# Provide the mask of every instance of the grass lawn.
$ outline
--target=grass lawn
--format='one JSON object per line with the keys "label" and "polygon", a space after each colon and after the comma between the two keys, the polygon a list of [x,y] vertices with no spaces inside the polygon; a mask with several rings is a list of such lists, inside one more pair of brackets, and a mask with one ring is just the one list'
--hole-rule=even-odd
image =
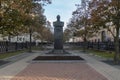
{"label": "grass lawn", "polygon": [[9,52],[5,53],[1,53],[0,55],[0,59],[2,59],[6,58],[20,54],[24,53],[26,50],[23,50],[21,51]]}
{"label": "grass lawn", "polygon": [[[23,52],[28,52],[29,49],[24,49],[26,50],[22,50],[13,52],[1,53],[0,54],[0,59],[2,59],[6,58],[20,54],[25,53]],[[42,50],[44,48],[40,47],[32,47],[32,50]]]}
{"label": "grass lawn", "polygon": [[31,48],[33,49],[31,50],[43,50],[45,49],[41,46],[36,46]]}
{"label": "grass lawn", "polygon": [[[108,51],[102,51],[90,49],[86,49],[86,51],[87,53],[99,56],[106,58],[113,58],[114,56],[114,52]],[[83,48],[75,47],[72,49],[79,50],[83,50]]]}
{"label": "grass lawn", "polygon": [[107,51],[103,51],[93,50],[87,50],[87,52],[91,54],[100,56],[106,58],[113,58],[114,56],[114,52]]}

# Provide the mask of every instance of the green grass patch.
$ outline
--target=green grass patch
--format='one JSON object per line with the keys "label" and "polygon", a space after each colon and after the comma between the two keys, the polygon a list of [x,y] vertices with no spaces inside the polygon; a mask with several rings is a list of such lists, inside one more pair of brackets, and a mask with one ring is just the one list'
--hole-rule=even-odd
{"label": "green grass patch", "polygon": [[72,47],[68,49],[72,50],[70,49],[75,50],[82,50],[84,49],[77,46],[70,46]]}
{"label": "green grass patch", "polygon": [[31,48],[33,49],[31,50],[43,50],[45,49],[41,46],[36,46]]}
{"label": "green grass patch", "polygon": [[114,52],[108,51],[104,51],[92,50],[87,50],[87,52],[91,54],[100,56],[106,58],[113,58],[114,56]]}
{"label": "green grass patch", "polygon": [[1,53],[0,55],[0,59],[2,59],[6,58],[20,54],[24,53],[26,50],[23,50],[21,51],[9,52],[5,53]]}
{"label": "green grass patch", "polygon": [[[95,55],[106,58],[114,58],[114,52],[110,51],[102,51],[90,49],[86,49],[86,51],[87,53]],[[83,51],[83,48],[75,47],[72,49],[79,50]]]}
{"label": "green grass patch", "polygon": [[[6,58],[20,54],[25,53],[23,52],[28,52],[29,50],[30,49],[27,49],[23,50],[11,52],[3,53],[0,53],[0,59],[2,59]],[[32,47],[32,50],[43,50],[45,48],[39,47]]]}

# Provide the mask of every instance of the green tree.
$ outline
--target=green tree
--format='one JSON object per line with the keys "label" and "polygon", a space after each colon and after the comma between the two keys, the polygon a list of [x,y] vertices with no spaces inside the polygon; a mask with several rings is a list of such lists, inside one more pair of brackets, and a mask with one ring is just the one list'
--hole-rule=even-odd
{"label": "green tree", "polygon": [[[2,7],[1,5],[1,11],[0,11],[2,16],[0,24],[1,24],[0,27],[0,29],[3,35],[5,33],[6,34],[10,34],[8,33],[13,34],[14,34],[15,31],[20,28],[24,26],[23,25],[24,19],[27,13],[29,13],[29,11],[32,7],[32,2],[29,0],[28,0],[26,0],[26,3],[24,0],[5,0],[1,1],[1,3]],[[28,1],[30,3],[27,3],[27,1]]]}
{"label": "green tree", "polygon": [[[46,21],[44,14],[43,16],[44,8],[43,10],[43,5],[50,4],[51,2],[51,0],[0,0],[1,4],[0,5],[0,21],[1,19],[0,24],[0,34],[2,34],[6,36],[9,35],[18,35],[24,33],[28,33],[30,27],[32,27],[32,28],[34,31],[36,27],[37,28],[36,31],[39,27],[39,29],[43,28],[40,26],[45,25],[45,21]],[[33,11],[34,10],[36,11]],[[35,13],[36,12],[38,13]]]}
{"label": "green tree", "polygon": [[[120,0],[110,0],[112,1],[107,0],[103,0],[101,1],[97,0],[93,0],[90,4],[89,8],[91,9],[91,22],[94,26],[95,27],[98,29],[102,29],[104,28],[109,30],[107,31],[110,31],[114,38],[115,46],[115,51],[114,60],[117,65],[119,61],[119,55],[120,57],[119,50],[119,37],[120,21]],[[115,35],[111,30],[110,27],[112,27],[110,26],[115,27],[116,31]],[[108,23],[112,23],[113,24],[111,24]],[[109,25],[108,25],[106,24],[110,24]]]}
{"label": "green tree", "polygon": [[[68,27],[71,27],[71,30],[73,30],[73,36],[75,33],[75,36],[80,37],[83,39],[84,43],[84,52],[86,49],[86,44],[89,39],[90,38],[94,36],[95,36],[95,34],[96,32],[91,23],[90,16],[89,18],[90,14],[90,10],[88,6],[88,2],[83,3],[85,4],[82,3],[81,5],[77,5],[77,9],[73,12],[73,15],[70,22],[69,21]],[[85,7],[83,6],[86,5]]]}
{"label": "green tree", "polygon": [[67,28],[64,30],[63,37],[64,42],[69,41],[69,40],[71,37],[71,32],[69,28]]}

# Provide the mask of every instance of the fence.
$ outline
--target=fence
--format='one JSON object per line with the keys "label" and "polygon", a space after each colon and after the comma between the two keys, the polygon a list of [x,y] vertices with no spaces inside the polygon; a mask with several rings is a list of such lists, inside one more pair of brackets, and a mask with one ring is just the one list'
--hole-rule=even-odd
{"label": "fence", "polygon": [[[29,42],[21,42],[23,43],[12,42],[2,41],[4,42],[0,42],[0,53],[4,53],[14,51],[20,50],[27,49],[29,48],[30,44]],[[31,46],[35,46],[36,44],[37,43],[33,42],[32,41]]]}
{"label": "fence", "polygon": [[[114,42],[108,41],[110,42],[89,42],[83,43],[85,42],[79,42],[67,43],[68,44],[72,45],[73,46],[77,46],[81,48],[85,46],[87,49],[92,49],[99,50],[103,50],[114,51],[115,49]],[[119,46],[120,46],[120,45],[119,44]]]}

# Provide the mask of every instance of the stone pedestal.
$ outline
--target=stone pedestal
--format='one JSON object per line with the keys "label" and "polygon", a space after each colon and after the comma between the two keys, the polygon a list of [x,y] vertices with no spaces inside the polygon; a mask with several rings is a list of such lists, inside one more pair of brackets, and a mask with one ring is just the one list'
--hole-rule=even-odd
{"label": "stone pedestal", "polygon": [[54,28],[54,48],[55,52],[58,51],[62,50],[60,51],[63,52],[62,49],[63,51],[63,30],[64,22],[61,22],[60,20],[60,16],[58,15],[57,17],[57,21],[53,22]]}

